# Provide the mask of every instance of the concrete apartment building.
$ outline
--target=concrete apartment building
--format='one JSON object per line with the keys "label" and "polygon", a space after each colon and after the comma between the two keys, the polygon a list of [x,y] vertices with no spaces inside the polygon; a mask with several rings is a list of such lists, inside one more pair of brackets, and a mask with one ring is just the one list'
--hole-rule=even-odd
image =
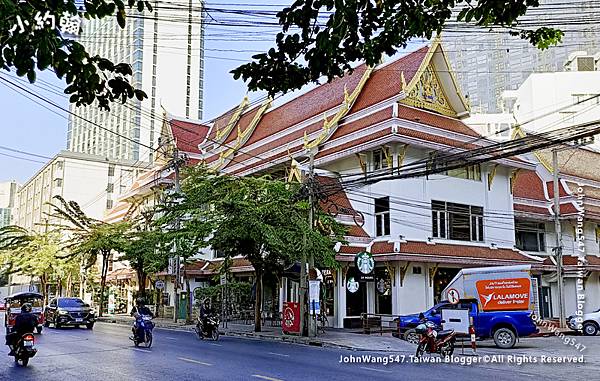
{"label": "concrete apartment building", "polygon": [[56,223],[49,220],[47,214],[50,209],[48,204],[54,196],[61,195],[66,201],[76,201],[88,216],[98,219],[102,219],[106,211],[112,208],[119,194],[123,192],[130,186],[134,178],[144,169],[144,163],[113,161],[106,159],[105,157],[65,151],[61,151],[22,186],[17,196],[18,208],[13,223],[30,230],[43,231],[46,223]]}
{"label": "concrete apartment building", "polygon": [[[203,2],[189,0],[185,2],[154,4],[152,12],[145,10],[142,15],[136,10],[132,11],[125,28],[121,30],[114,17],[98,20],[84,20],[79,40],[92,55],[99,54],[115,62],[125,62],[131,64],[133,70],[132,83],[134,87],[143,89],[149,97],[142,102],[132,100],[123,105],[113,104],[110,112],[100,110],[94,105],[83,107],[71,106],[71,111],[83,117],[70,117],[67,138],[67,149],[71,151],[104,156],[114,160],[152,161],[155,154],[149,147],[156,147],[160,131],[163,108],[170,112],[190,118],[202,119],[203,81],[204,62],[203,53],[204,31],[202,21]],[[99,127],[104,127],[121,135],[117,135]]]}
{"label": "concrete apartment building", "polygon": [[8,181],[6,182],[0,182],[0,228],[4,226],[11,225],[13,219],[13,215],[16,202],[17,193],[20,186],[14,181]]}

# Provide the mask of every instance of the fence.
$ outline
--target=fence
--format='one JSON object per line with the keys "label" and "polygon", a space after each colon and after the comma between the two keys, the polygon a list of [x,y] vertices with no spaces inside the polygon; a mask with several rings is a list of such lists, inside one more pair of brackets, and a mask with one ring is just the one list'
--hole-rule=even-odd
{"label": "fence", "polygon": [[398,317],[393,315],[381,314],[365,313],[361,313],[361,320],[363,329],[363,333],[368,334],[374,333],[378,333],[381,335],[385,332],[398,332]]}

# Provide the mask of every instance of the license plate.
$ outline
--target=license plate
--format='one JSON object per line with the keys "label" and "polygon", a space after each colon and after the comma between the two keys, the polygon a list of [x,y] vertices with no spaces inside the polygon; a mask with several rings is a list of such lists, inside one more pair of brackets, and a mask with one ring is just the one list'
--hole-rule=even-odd
{"label": "license plate", "polygon": [[75,322],[81,322],[84,320],[81,318],[77,318],[76,317]]}
{"label": "license plate", "polygon": [[24,341],[24,346],[27,347],[33,347],[34,344],[33,341]]}

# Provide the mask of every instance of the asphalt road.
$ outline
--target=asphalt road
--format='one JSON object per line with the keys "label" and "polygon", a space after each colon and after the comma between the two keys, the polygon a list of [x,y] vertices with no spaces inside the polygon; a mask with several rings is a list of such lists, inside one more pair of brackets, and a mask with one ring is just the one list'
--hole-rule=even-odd
{"label": "asphalt road", "polygon": [[[115,380],[271,380],[412,380],[416,379],[463,380],[476,380],[489,379],[492,370],[494,381],[509,380],[538,379],[542,376],[547,380],[564,379],[553,366],[528,367],[505,364],[486,364],[468,365],[411,363],[406,352],[393,359],[401,361],[404,354],[404,362],[385,365],[381,363],[340,363],[340,357],[368,355],[389,357],[389,353],[367,353],[230,337],[223,337],[217,342],[198,340],[192,333],[168,330],[156,329],[152,349],[135,348],[128,338],[130,331],[128,327],[98,323],[93,331],[74,328],[57,329],[47,328],[38,336],[36,344],[39,351],[27,368],[16,367],[11,357],[0,355],[0,380],[56,380],[65,381],[100,380],[104,381]],[[560,364],[561,369],[578,379],[586,375],[590,379],[589,371],[572,364]],[[493,349],[484,349],[485,353],[494,354]],[[574,376],[581,369],[581,377]]]}

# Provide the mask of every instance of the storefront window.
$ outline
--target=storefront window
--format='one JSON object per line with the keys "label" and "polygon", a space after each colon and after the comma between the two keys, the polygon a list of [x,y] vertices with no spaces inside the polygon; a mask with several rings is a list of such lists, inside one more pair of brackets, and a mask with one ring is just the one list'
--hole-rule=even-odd
{"label": "storefront window", "polygon": [[375,276],[376,308],[375,312],[378,314],[392,314],[392,298],[391,281],[389,273],[387,268],[375,268]]}
{"label": "storefront window", "polygon": [[[354,268],[350,268],[347,273],[346,280],[346,316],[359,316],[363,313],[367,313],[367,283],[358,281],[359,277],[359,272]],[[352,285],[349,287],[349,282]]]}

